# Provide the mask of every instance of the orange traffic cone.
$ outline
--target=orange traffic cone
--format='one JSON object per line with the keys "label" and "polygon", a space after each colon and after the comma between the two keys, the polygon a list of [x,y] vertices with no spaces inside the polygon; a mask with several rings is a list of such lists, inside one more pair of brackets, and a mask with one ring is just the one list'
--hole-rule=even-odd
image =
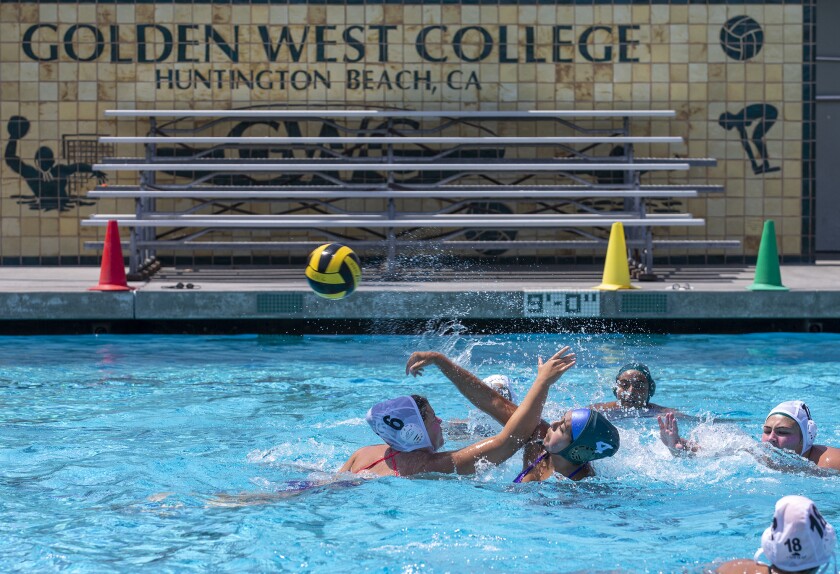
{"label": "orange traffic cone", "polygon": [[88,289],[99,291],[124,291],[133,290],[134,288],[127,285],[126,275],[117,221],[110,220],[107,227],[100,272],[99,284]]}

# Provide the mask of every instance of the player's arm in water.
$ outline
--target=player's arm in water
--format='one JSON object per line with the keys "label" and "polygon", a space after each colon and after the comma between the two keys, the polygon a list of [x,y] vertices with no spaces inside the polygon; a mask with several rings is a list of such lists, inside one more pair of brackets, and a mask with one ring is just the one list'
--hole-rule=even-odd
{"label": "player's arm in water", "polygon": [[502,431],[495,436],[478,442],[461,450],[428,454],[424,456],[416,455],[412,457],[406,456],[406,462],[400,467],[403,475],[427,472],[474,474],[477,462],[482,461],[497,464],[505,461],[518,451],[529,439],[535,427],[539,424],[541,415],[550,387],[568,370],[575,364],[575,354],[570,352],[570,347],[565,347],[545,362],[541,361],[536,378],[525,398],[509,417]]}
{"label": "player's arm in water", "polygon": [[660,439],[669,449],[674,456],[695,453],[700,447],[695,443],[687,440],[680,437],[676,417],[674,413],[667,413],[663,416],[657,416],[660,432]]}
{"label": "player's arm in water", "polygon": [[[424,367],[434,365],[454,384],[461,394],[480,410],[493,418],[502,425],[506,424],[517,408],[516,404],[505,398],[491,387],[483,383],[481,379],[469,371],[459,366],[442,354],[437,352],[415,352],[410,356],[406,366],[406,374],[417,376],[422,375]],[[539,436],[543,435],[549,424],[544,421],[540,420],[535,431],[542,430]]]}

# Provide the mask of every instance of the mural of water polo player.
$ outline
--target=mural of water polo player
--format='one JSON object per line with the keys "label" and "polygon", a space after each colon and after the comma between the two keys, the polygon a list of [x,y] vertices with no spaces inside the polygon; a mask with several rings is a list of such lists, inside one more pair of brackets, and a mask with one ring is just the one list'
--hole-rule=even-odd
{"label": "mural of water polo player", "polygon": [[[780,171],[781,167],[770,167],[765,136],[775,123],[778,116],[778,110],[775,106],[768,104],[752,104],[735,113],[725,112],[719,118],[718,122],[720,126],[727,130],[735,129],[739,133],[742,144],[751,162],[753,171],[756,175]],[[752,128],[751,136],[746,128]]]}
{"label": "mural of water polo player", "polygon": [[11,116],[6,128],[11,138],[6,147],[4,156],[6,164],[22,177],[32,192],[32,195],[17,195],[12,197],[21,200],[17,203],[29,205],[30,209],[47,211],[58,210],[62,212],[67,211],[78,205],[93,205],[95,202],[86,202],[77,196],[66,193],[69,177],[77,173],[90,173],[101,184],[108,180],[103,172],[93,170],[92,165],[87,163],[56,164],[54,153],[50,148],[43,146],[38,149],[34,157],[35,165],[26,163],[18,156],[17,143],[30,131],[31,122],[23,116]]}

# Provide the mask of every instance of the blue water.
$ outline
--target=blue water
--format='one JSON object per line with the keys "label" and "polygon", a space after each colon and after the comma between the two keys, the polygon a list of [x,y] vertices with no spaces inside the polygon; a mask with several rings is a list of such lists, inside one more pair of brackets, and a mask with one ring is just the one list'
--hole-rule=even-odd
{"label": "blue water", "polygon": [[[798,460],[765,451],[757,442],[765,414],[779,401],[796,398],[805,399],[820,427],[817,443],[840,446],[840,335],[822,334],[707,336],[525,335],[473,336],[451,329],[419,336],[200,337],[196,336],[0,337],[0,571],[5,572],[262,572],[266,571],[395,572],[542,572],[553,571],[692,572],[715,560],[752,556],[779,496],[801,493],[814,499],[828,521],[840,528],[840,474],[818,475]],[[416,392],[427,395],[442,419],[469,417],[470,406],[434,368],[417,380],[404,376],[405,361],[412,350],[439,350],[482,376],[500,372],[514,377],[517,395],[523,397],[540,355],[548,356],[564,343],[575,347],[580,361],[552,390],[546,414],[551,418],[571,406],[611,399],[610,383],[621,363],[630,358],[647,362],[659,384],[654,401],[702,419],[682,422],[682,430],[705,445],[696,458],[673,459],[658,441],[655,419],[620,420],[622,448],[616,457],[597,463],[598,477],[590,481],[511,485],[522,463],[518,457],[473,477],[388,478],[285,492],[289,481],[326,481],[357,447],[378,442],[362,418],[369,405],[385,397]],[[761,462],[766,456],[792,470],[778,471]]]}

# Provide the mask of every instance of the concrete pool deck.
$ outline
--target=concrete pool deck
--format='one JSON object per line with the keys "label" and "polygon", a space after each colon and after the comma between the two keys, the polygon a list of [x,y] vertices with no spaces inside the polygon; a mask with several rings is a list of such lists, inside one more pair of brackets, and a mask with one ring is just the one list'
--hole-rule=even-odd
{"label": "concrete pool deck", "polygon": [[678,332],[773,331],[840,331],[840,260],[829,260],[810,265],[782,265],[782,278],[789,291],[750,291],[745,288],[753,282],[754,266],[710,266],[656,267],[661,281],[632,283],[639,289],[608,292],[591,289],[601,282],[602,268],[561,266],[473,268],[417,268],[404,271],[400,281],[387,280],[379,270],[365,268],[362,285],[351,297],[337,302],[319,298],[310,291],[300,269],[211,268],[193,269],[163,268],[148,282],[130,282],[136,289],[130,292],[95,292],[87,290],[98,283],[99,267],[4,267],[0,279],[0,333],[125,332],[411,332],[437,321],[456,320],[484,331],[539,331],[558,327]]}

